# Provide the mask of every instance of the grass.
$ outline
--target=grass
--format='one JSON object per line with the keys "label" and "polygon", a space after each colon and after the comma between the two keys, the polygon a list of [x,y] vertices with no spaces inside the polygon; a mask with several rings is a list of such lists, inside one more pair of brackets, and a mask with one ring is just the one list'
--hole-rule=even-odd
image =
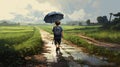
{"label": "grass", "polygon": [[91,33],[87,34],[86,35],[91,37],[100,41],[107,42],[115,43],[120,44],[120,32],[118,31],[102,31],[93,33],[89,34]]}
{"label": "grass", "polygon": [[[100,29],[100,26],[62,26],[64,30],[64,33],[78,34],[81,34],[95,39],[100,41],[113,43],[120,44],[120,31],[110,30],[104,30]],[[41,28],[45,29],[47,31],[52,33],[51,28],[52,30],[52,26],[41,26]]]}
{"label": "grass", "polygon": [[[65,39],[72,42],[73,43],[79,46],[85,47],[89,53],[94,54],[101,55],[109,58],[109,61],[113,61],[119,64],[120,60],[119,55],[120,57],[120,51],[116,51],[110,50],[109,49],[104,47],[96,46],[92,44],[87,43],[86,40],[83,39],[77,36],[76,34],[80,34],[90,36],[90,37],[95,38],[95,37],[103,39],[104,38],[108,38],[106,37],[109,36],[114,40],[115,39],[115,41],[113,42],[117,43],[120,42],[119,39],[117,39],[113,38],[115,37],[119,38],[119,34],[120,32],[116,32],[114,30],[114,33],[109,32],[107,31],[103,31],[102,29],[102,32],[99,28],[99,26],[63,26],[64,32],[64,39]],[[41,28],[51,33],[52,33],[52,26],[40,26],[40,28]],[[109,41],[111,41],[109,37],[108,40]],[[109,33],[110,35],[107,34],[106,36],[106,33]],[[116,40],[118,42],[115,42]],[[96,37],[95,35],[96,33]],[[102,36],[103,38],[101,38]],[[107,41],[106,39],[105,41]],[[114,34],[115,33],[115,36]],[[93,34],[93,37],[92,36]]]}
{"label": "grass", "polygon": [[36,54],[41,52],[42,48],[42,40],[40,36],[39,30],[37,29],[35,29],[34,32],[33,36],[30,37],[32,38],[30,38],[26,41],[23,42],[23,43],[16,45],[14,45],[14,47],[16,51],[20,51],[22,55],[26,55],[24,56]]}
{"label": "grass", "polygon": [[0,35],[0,59],[1,57],[0,63],[0,67],[16,67],[16,66],[18,67],[23,64],[25,60],[24,57],[27,56],[33,55],[35,54],[39,54],[41,52],[42,48],[42,41],[41,37],[39,33],[39,29],[35,27],[29,26],[3,26],[1,27],[0,28],[0,32],[1,30]]}
{"label": "grass", "polygon": [[68,26],[64,26],[62,27],[66,30],[63,32],[69,33],[80,34],[88,36],[100,41],[114,43],[120,44],[120,31],[110,30],[106,30],[100,29],[100,26],[78,26],[80,27],[76,26],[78,27],[74,26],[70,26],[66,27]]}
{"label": "grass", "polygon": [[[1,28],[0,37],[0,45],[3,45],[8,44],[9,45],[18,44],[28,39],[34,34],[33,27],[8,27],[4,28],[6,27],[1,27],[0,30]],[[9,30],[8,31],[8,29],[9,29]],[[22,29],[22,30],[21,31],[21,29]]]}

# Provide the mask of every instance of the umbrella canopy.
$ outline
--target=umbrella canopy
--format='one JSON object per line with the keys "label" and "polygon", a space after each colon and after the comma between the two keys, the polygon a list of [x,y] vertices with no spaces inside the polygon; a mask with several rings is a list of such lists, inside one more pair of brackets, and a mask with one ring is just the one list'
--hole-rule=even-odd
{"label": "umbrella canopy", "polygon": [[48,13],[44,18],[44,21],[47,23],[52,23],[56,21],[58,21],[64,18],[63,17],[64,15],[62,13],[58,12],[50,12],[52,13]]}

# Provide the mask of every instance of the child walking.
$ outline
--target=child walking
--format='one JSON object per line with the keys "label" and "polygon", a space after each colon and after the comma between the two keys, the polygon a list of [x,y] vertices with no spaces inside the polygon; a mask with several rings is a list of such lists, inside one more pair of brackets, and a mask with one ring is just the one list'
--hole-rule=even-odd
{"label": "child walking", "polygon": [[55,25],[52,30],[54,35],[54,41],[56,48],[56,52],[57,54],[61,54],[60,49],[61,39],[63,36],[63,30],[61,26],[60,25],[60,21],[56,21],[55,23],[56,27]]}

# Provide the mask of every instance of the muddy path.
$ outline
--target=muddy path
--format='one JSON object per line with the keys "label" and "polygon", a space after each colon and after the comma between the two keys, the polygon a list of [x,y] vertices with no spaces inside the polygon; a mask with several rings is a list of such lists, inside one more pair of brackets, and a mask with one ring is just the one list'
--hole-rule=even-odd
{"label": "muddy path", "polygon": [[56,50],[55,46],[53,42],[53,35],[52,35],[49,33],[41,29],[40,32],[42,39],[44,42],[45,49],[48,51],[41,53],[45,56],[43,57],[46,57],[46,61],[47,67],[114,67],[116,66],[115,63],[109,62],[106,61],[101,59],[97,56],[93,55],[89,55],[88,53],[84,53],[80,47],[79,49],[73,46],[68,44],[68,42],[66,45],[66,43],[62,41],[61,45],[61,49],[60,47],[62,53],[61,55],[57,55],[55,50]]}
{"label": "muddy path", "polygon": [[89,37],[79,34],[78,36],[86,40],[87,42],[97,46],[100,46],[108,48],[111,50],[113,50],[120,51],[120,44],[111,43],[103,42],[99,41]]}

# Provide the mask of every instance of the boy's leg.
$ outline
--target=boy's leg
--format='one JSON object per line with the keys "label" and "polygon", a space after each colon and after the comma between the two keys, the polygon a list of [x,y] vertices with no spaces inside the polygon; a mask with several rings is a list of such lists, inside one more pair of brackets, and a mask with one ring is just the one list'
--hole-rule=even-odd
{"label": "boy's leg", "polygon": [[58,48],[57,42],[57,41],[58,40],[54,39],[54,43],[56,47],[56,51],[57,53],[58,49],[57,46]]}
{"label": "boy's leg", "polygon": [[55,39],[56,51],[59,51],[60,53],[60,50],[61,38],[57,38],[59,39]]}
{"label": "boy's leg", "polygon": [[54,40],[54,43],[57,49],[57,40]]}
{"label": "boy's leg", "polygon": [[60,47],[61,41],[61,39],[58,39],[58,47]]}
{"label": "boy's leg", "polygon": [[59,46],[60,48],[59,44],[59,40],[57,39],[55,39],[56,51],[57,53],[59,50]]}
{"label": "boy's leg", "polygon": [[57,43],[58,41],[58,47],[59,49],[58,48],[59,52],[61,52],[60,49],[61,39],[58,39]]}

